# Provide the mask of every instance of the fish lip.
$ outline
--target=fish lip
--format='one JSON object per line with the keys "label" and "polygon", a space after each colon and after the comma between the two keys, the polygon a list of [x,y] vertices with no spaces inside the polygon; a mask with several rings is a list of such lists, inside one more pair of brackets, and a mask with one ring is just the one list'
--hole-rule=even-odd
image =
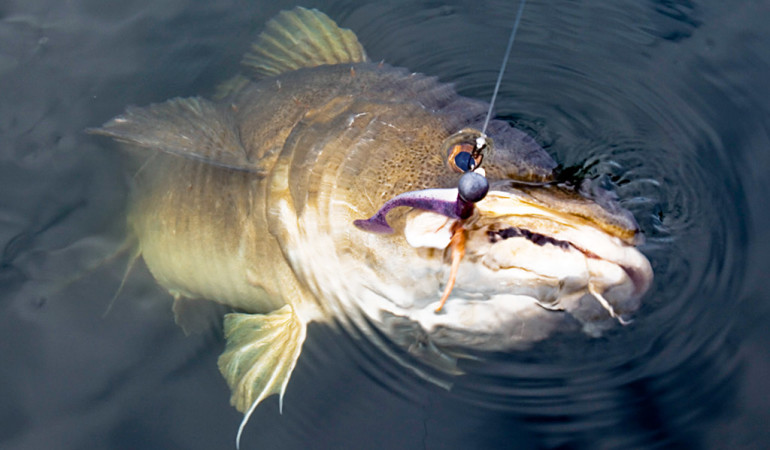
{"label": "fish lip", "polygon": [[[502,240],[518,237],[522,237],[538,245],[554,245],[563,249],[569,246],[580,252],[587,258],[601,260],[615,264],[623,270],[631,281],[634,287],[632,297],[637,298],[644,294],[649,288],[652,281],[651,270],[647,267],[635,267],[630,264],[602,257],[584,248],[572,241],[566,240],[561,240],[545,234],[534,232],[525,228],[510,227],[495,232],[490,230],[486,231],[493,245]],[[502,231],[516,229],[515,234],[507,237],[501,236]],[[497,241],[493,236],[498,236]]]}
{"label": "fish lip", "polygon": [[621,205],[617,196],[614,192],[599,186],[597,181],[590,179],[584,179],[577,183],[560,181],[527,181],[510,179],[500,180],[490,183],[490,192],[496,191],[523,199],[528,203],[545,209],[551,212],[573,216],[578,219],[590,222],[607,233],[619,238],[629,245],[634,246],[642,245],[645,240],[637,221],[633,214]]}
{"label": "fish lip", "polygon": [[651,272],[649,277],[642,273],[642,270],[637,269],[627,265],[618,265],[621,267],[632,282],[634,286],[633,297],[638,298],[645,294],[648,290],[652,282],[653,278]]}
{"label": "fish lip", "polygon": [[631,281],[634,287],[632,298],[640,298],[649,288],[653,278],[651,269],[648,262],[645,257],[644,260],[648,263],[643,267],[638,268],[611,259],[603,258],[589,251],[578,246],[571,242],[568,242],[571,246],[582,253],[588,258],[596,259],[606,261],[615,264],[622,269]]}

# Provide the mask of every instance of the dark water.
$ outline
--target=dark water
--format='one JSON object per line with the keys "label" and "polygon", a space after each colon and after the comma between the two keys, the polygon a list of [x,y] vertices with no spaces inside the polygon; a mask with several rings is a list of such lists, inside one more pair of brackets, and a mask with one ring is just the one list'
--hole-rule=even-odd
{"label": "dark water", "polygon": [[[657,279],[634,323],[596,339],[572,334],[555,337],[527,351],[494,355],[463,365],[468,373],[448,392],[415,377],[365,343],[314,325],[279,414],[277,398],[268,399],[254,414],[244,436],[244,448],[770,448],[770,327],[770,264],[770,188],[764,177],[770,170],[770,4],[750,1],[530,1],[527,6],[497,108],[500,115],[533,134],[563,165],[582,167],[586,175],[613,181],[625,205],[635,213],[648,239],[643,249],[652,261]],[[103,315],[121,280],[125,261],[98,262],[120,245],[127,183],[120,155],[110,143],[81,133],[84,128],[99,125],[131,104],[142,105],[177,96],[211,93],[215,85],[235,73],[240,56],[268,19],[294,2],[174,1],[26,0],[0,2],[0,449],[231,449],[241,415],[228,405],[229,393],[215,366],[224,343],[217,332],[187,337],[174,325],[169,300],[143,268],[134,271],[108,315]],[[371,57],[454,82],[462,95],[489,99],[517,4],[509,1],[416,1],[364,2],[330,1],[303,3],[321,9],[344,26],[355,30]]]}

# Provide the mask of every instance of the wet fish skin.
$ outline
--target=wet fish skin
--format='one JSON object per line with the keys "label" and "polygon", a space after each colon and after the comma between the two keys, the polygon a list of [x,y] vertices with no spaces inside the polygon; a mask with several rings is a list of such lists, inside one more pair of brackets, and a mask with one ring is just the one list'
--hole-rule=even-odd
{"label": "wet fish skin", "polygon": [[[139,243],[139,253],[157,281],[179,301],[188,298],[213,300],[237,310],[225,318],[226,349],[219,366],[233,392],[232,403],[246,415],[239,434],[257,404],[268,395],[283,394],[300,352],[309,321],[335,322],[364,333],[388,351],[367,328],[373,323],[390,338],[442,372],[457,373],[453,349],[507,350],[543,338],[564,327],[570,314],[596,332],[616,314],[634,312],[653,277],[647,260],[633,248],[638,231],[632,217],[605,197],[599,204],[554,181],[556,164],[532,138],[501,121],[491,121],[488,131],[495,148],[482,163],[493,189],[467,224],[467,251],[454,292],[441,315],[433,312],[448,270],[448,220],[423,211],[394,210],[387,218],[395,233],[387,235],[369,233],[352,226],[356,220],[368,218],[395,195],[415,190],[456,188],[460,175],[448,168],[441,145],[458,130],[480,126],[488,105],[457,95],[451,85],[399,68],[370,62],[352,32],[340,28],[320,12],[297,8],[271,20],[257,42],[260,46],[244,58],[245,73],[223,86],[217,100],[198,98],[176,99],[142,108],[132,107],[94,132],[153,151],[137,175],[128,215],[129,228]],[[523,255],[569,262],[562,271],[546,274],[515,268],[529,264],[506,252],[514,248]],[[276,45],[290,35],[297,47]]]}
{"label": "wet fish skin", "polygon": [[[430,78],[380,64],[363,63],[303,69],[251,84],[206,110],[198,119],[203,123],[222,122],[232,128],[231,138],[238,141],[209,150],[187,136],[199,157],[181,158],[163,153],[156,154],[138,176],[129,216],[130,227],[140,237],[143,257],[158,281],[171,291],[190,297],[209,298],[249,312],[266,312],[282,305],[277,300],[285,297],[278,287],[292,278],[285,272],[273,273],[282,252],[275,238],[284,235],[282,221],[269,222],[272,205],[279,199],[290,202],[299,217],[306,207],[320,208],[319,199],[333,198],[351,207],[348,220],[334,216],[320,217],[316,227],[323,236],[346,230],[355,218],[366,217],[396,193],[422,188],[455,186],[459,175],[449,172],[437,148],[454,130],[471,122],[485,107],[482,103],[458,97],[450,87]],[[158,120],[158,114],[140,118],[131,108],[126,115],[109,123],[99,132],[134,142],[147,133],[146,122]],[[142,140],[143,145],[161,147],[155,143],[186,135],[171,127],[153,139]],[[275,195],[284,176],[292,182],[287,191]],[[205,99],[171,101],[189,103],[192,110]],[[257,283],[266,293],[258,295],[249,287]],[[252,300],[256,297],[271,300],[264,306]],[[247,280],[236,274],[245,272],[252,274]],[[234,148],[223,157],[221,148]],[[240,255],[236,266],[230,255]],[[323,181],[336,170],[332,181]],[[282,175],[275,175],[278,161]]]}

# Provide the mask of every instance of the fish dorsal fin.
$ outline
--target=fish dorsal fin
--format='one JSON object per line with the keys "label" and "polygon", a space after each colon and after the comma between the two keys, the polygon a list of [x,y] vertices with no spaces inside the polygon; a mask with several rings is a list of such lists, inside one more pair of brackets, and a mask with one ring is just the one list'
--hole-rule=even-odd
{"label": "fish dorsal fin", "polygon": [[266,398],[274,394],[279,394],[281,409],[283,396],[290,377],[298,359],[306,336],[307,325],[299,319],[289,304],[268,314],[256,314],[232,313],[225,316],[225,337],[227,341],[226,348],[218,361],[219,368],[231,389],[231,404],[245,414],[235,441],[238,446],[243,429],[257,405]]}
{"label": "fish dorsal fin", "polygon": [[178,98],[145,107],[129,107],[124,114],[117,117],[104,124],[101,128],[89,129],[90,133],[108,136],[120,141],[201,161],[208,164],[249,172],[262,172],[258,164],[249,161],[247,153],[241,142],[233,114],[226,105],[215,104],[202,98]]}
{"label": "fish dorsal fin", "polygon": [[253,44],[251,51],[245,54],[242,63],[250,72],[253,77],[258,78],[274,76],[297,69],[328,65],[363,62],[368,60],[362,45],[351,30],[341,28],[325,14],[317,10],[298,7],[288,11],[283,11],[267,23],[264,30]]}

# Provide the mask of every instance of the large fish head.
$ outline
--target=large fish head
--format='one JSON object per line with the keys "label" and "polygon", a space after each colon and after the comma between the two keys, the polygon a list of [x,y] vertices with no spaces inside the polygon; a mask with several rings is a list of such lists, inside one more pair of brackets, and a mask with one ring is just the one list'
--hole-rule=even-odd
{"label": "large fish head", "polygon": [[[652,280],[652,271],[646,258],[637,249],[641,234],[631,214],[621,208],[609,192],[588,180],[568,182],[556,174],[557,164],[533,138],[504,121],[492,120],[486,130],[486,143],[477,155],[471,150],[472,164],[463,149],[476,147],[488,105],[456,95],[453,89],[430,78],[382,65],[360,64],[353,68],[332,66],[328,71],[361,83],[362,91],[354,95],[338,96],[304,115],[285,143],[269,180],[271,233],[278,239],[293,271],[325,310],[336,317],[351,316],[360,325],[374,323],[395,341],[426,340],[437,345],[488,350],[511,348],[545,338],[557,330],[580,328],[593,335],[620,322],[628,322]],[[470,173],[480,176],[482,169],[490,191],[466,208],[458,203],[460,181]],[[458,263],[452,237],[459,228],[464,252]],[[442,308],[438,308],[452,278],[455,282]]]}
{"label": "large fish head", "polygon": [[[393,236],[387,245],[403,246],[379,264],[377,274],[383,282],[371,287],[391,302],[379,312],[379,321],[387,333],[406,343],[417,336],[441,347],[502,351],[543,339],[558,330],[579,329],[594,336],[616,324],[628,324],[654,278],[649,262],[636,247],[643,241],[634,217],[619,205],[612,193],[591,180],[560,182],[554,172],[555,164],[530,137],[502,122],[491,124],[488,153],[473,170],[474,175],[486,174],[489,192],[470,203],[461,199],[460,190],[444,181],[443,188],[406,192],[393,199],[368,220],[355,222],[358,227],[369,232],[390,232]],[[446,171],[455,168],[454,159],[463,145],[470,150],[481,133],[467,129],[445,140],[442,151],[447,157]],[[412,337],[398,336],[411,328]],[[456,187],[465,175],[453,178]],[[467,165],[467,155],[459,164]]]}

